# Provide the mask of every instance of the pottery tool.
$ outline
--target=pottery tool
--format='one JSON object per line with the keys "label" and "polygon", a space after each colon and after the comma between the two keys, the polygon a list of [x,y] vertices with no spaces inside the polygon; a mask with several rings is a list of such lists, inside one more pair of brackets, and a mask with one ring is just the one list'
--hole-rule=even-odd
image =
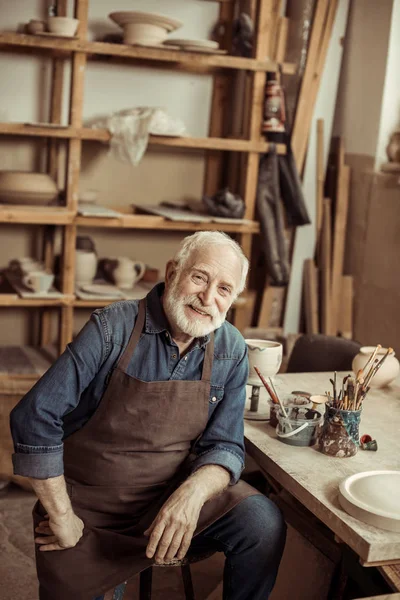
{"label": "pottery tool", "polygon": [[263,384],[271,398],[274,403],[279,403],[280,407],[285,418],[288,418],[288,415],[284,406],[279,397],[279,396],[275,395],[274,391],[271,388],[261,373],[258,368],[254,366],[254,369],[257,374],[261,380]]}

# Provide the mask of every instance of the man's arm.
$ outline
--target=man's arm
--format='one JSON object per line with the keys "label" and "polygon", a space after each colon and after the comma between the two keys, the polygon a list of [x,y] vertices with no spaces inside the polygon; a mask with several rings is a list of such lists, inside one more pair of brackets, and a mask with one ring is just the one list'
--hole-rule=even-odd
{"label": "man's arm", "polygon": [[39,535],[35,539],[35,543],[40,544],[40,551],[63,550],[69,548],[74,547],[82,536],[84,525],[82,521],[73,511],[69,496],[67,492],[65,480],[63,475],[56,477],[43,480],[32,478],[28,478],[36,494],[47,513],[46,518],[38,524],[35,530]]}
{"label": "man's arm", "polygon": [[34,539],[40,546],[40,550],[60,550],[75,546],[82,535],[83,522],[74,514],[67,491],[63,473],[63,416],[77,406],[82,392],[90,383],[100,368],[104,358],[104,347],[103,330],[98,316],[94,314],[77,337],[67,348],[63,354],[24,397],[13,410],[10,416],[10,424],[15,450],[13,457],[14,473],[27,478],[48,515],[36,528],[36,533],[41,534]]}
{"label": "man's arm", "polygon": [[151,536],[146,550],[146,556],[151,559],[154,555],[157,563],[169,562],[175,558],[182,559],[188,551],[197,524],[201,509],[206,502],[220,493],[229,485],[230,473],[223,467],[216,465],[207,465],[200,468],[185,481],[181,485],[168,499],[145,534]]}

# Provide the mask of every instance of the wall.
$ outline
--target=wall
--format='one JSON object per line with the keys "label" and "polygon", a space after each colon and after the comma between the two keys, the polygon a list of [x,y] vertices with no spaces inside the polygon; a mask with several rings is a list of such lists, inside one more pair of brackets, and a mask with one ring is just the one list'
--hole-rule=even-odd
{"label": "wall", "polygon": [[346,153],[371,156],[375,157],[379,132],[388,47],[389,34],[390,30],[393,0],[351,0],[349,18],[344,44],[343,60],[336,107],[336,112],[333,130],[333,135],[339,135],[344,138]]}
{"label": "wall", "polygon": [[[125,108],[144,105],[164,107],[172,116],[183,118],[190,136],[207,136],[213,79],[209,76],[170,71],[166,69],[148,69],[120,63],[89,61],[85,86],[84,121]],[[163,200],[182,200],[188,197],[201,198],[204,170],[204,156],[198,152],[182,152],[148,151],[140,165],[136,168],[116,161],[108,156],[107,148],[101,144],[83,143],[81,190],[94,189],[99,190],[99,202],[111,206],[128,206],[131,202],[157,203]],[[0,108],[0,121],[47,121],[50,77],[50,61],[32,54],[13,54],[0,52],[0,80],[3,84]],[[90,231],[83,229],[77,233],[93,235],[99,255],[127,255],[163,269],[168,258],[175,251],[182,236],[178,233],[98,230]],[[174,35],[181,37],[203,38],[208,36],[218,14],[218,3],[190,0],[135,0],[134,9],[164,13],[182,20],[185,25]],[[6,169],[34,170],[43,167],[42,142],[0,138],[0,165]],[[39,228],[1,225],[0,230],[0,266],[5,266],[13,257],[29,255],[38,242]],[[2,30],[16,30],[18,25],[32,18],[44,18],[47,2],[39,0],[20,0],[12,3],[7,0],[0,0],[0,18]],[[33,313],[20,310],[0,309],[0,345],[25,343],[29,341],[26,325]],[[94,39],[97,34],[120,30],[106,15],[113,9],[113,3],[108,0],[91,0],[89,16],[89,39]],[[91,311],[78,310],[75,330],[79,329]],[[118,10],[132,10],[132,0],[118,0]],[[68,88],[64,95],[63,123],[67,123]],[[66,68],[65,80],[68,85],[71,72]]]}

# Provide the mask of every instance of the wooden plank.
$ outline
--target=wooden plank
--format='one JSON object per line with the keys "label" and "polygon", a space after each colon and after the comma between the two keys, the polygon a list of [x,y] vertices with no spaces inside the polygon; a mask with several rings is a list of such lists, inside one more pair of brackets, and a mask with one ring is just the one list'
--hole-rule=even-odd
{"label": "wooden plank", "polygon": [[[222,138],[226,132],[227,110],[229,104],[228,100],[231,92],[231,81],[227,74],[220,74],[216,73],[213,79],[213,93],[210,112],[210,119],[208,135],[212,137]],[[203,189],[203,194],[212,195],[216,193],[223,185],[223,162],[224,158],[220,153],[210,152],[206,155],[205,171]],[[223,28],[223,36],[219,39],[220,47],[229,51],[232,45],[232,24],[234,17],[235,6],[233,2],[220,4],[218,29]]]}
{"label": "wooden plank", "polygon": [[[273,61],[265,59],[254,59],[223,55],[206,54],[187,52],[180,50],[152,48],[100,42],[91,42],[83,39],[73,40],[49,38],[17,33],[1,33],[0,38],[0,46],[9,46],[52,50],[70,52],[78,52],[101,56],[113,56],[140,61],[171,63],[171,68],[175,69],[180,65],[195,70],[199,67],[229,69],[240,69],[251,71],[268,71],[277,69],[277,64]],[[292,63],[283,63],[282,68],[284,73],[293,74],[296,70],[296,65]]]}
{"label": "wooden plank", "polygon": [[318,307],[319,303],[318,298],[318,274],[316,266],[312,259],[308,259],[304,261],[304,287],[303,291],[305,320],[305,330],[307,334],[315,334],[319,333],[319,312]]}
{"label": "wooden plank", "polygon": [[319,242],[321,233],[323,209],[325,172],[324,165],[324,119],[317,119],[317,150],[316,154],[317,160],[316,172],[317,178],[316,211],[316,254],[318,257]]}
{"label": "wooden plank", "polygon": [[321,296],[321,333],[329,335],[333,334],[332,328],[331,309],[331,199],[324,199],[323,220],[321,238],[321,261],[320,272],[321,280],[320,284]]}
{"label": "wooden plank", "polygon": [[73,300],[73,296],[69,296],[65,295],[62,297],[49,299],[41,298],[33,299],[15,298],[8,294],[0,294],[0,307],[14,307],[18,308],[35,307],[67,306],[71,304]]}
{"label": "wooden plank", "polygon": [[286,286],[270,286],[265,288],[262,299],[260,311],[258,318],[257,327],[261,328],[271,328],[269,327],[277,328],[281,326],[282,312],[286,290]]}
{"label": "wooden plank", "polygon": [[222,223],[199,223],[184,221],[169,221],[160,216],[150,215],[127,214],[119,218],[87,217],[81,216],[76,217],[74,223],[79,226],[87,227],[106,228],[141,229],[148,230],[155,229],[160,230],[183,231],[198,231],[206,228],[210,230],[218,230],[230,233],[239,233],[250,234],[259,232],[259,222],[253,221],[248,224]]}
{"label": "wooden plank", "polygon": [[[159,146],[173,148],[245,152],[250,151],[264,153],[268,150],[269,144],[262,140],[256,141],[237,139],[211,137],[207,138],[194,138],[188,137],[174,138],[158,136],[150,136],[149,143],[152,146]],[[62,127],[58,128],[42,126],[35,126],[16,123],[0,123],[0,135],[17,135],[31,137],[42,137],[86,140],[106,142],[110,142],[111,136],[109,131],[105,129],[98,129],[70,127]],[[280,154],[284,154],[286,150],[284,144],[279,144],[276,151]]]}
{"label": "wooden plank", "polygon": [[289,27],[289,19],[286,17],[280,17],[278,23],[278,29],[276,41],[276,46],[274,56],[274,60],[279,64],[283,63],[286,55],[286,51],[288,35]]}
{"label": "wooden plank", "polygon": [[[387,581],[394,591],[400,591],[400,564],[399,562],[396,564],[384,566],[379,567],[379,570],[385,579]],[[398,595],[400,600],[400,594],[396,594]],[[394,598],[394,595],[389,598]]]}
{"label": "wooden plank", "polygon": [[346,237],[346,232],[349,198],[350,172],[350,168],[342,163],[339,166],[339,177],[333,233],[332,275],[332,320],[333,328],[336,330],[339,318],[339,294],[335,293],[335,290],[339,290],[341,286],[343,269]]}
{"label": "wooden plank", "polygon": [[47,225],[45,224],[65,225],[73,222],[75,213],[63,208],[56,208],[32,206],[0,205],[0,223],[5,223]]}
{"label": "wooden plank", "polygon": [[343,275],[341,279],[340,296],[340,300],[338,303],[339,310],[337,324],[337,333],[347,339],[353,339],[353,312],[354,290],[354,280],[353,276],[347,275]]}
{"label": "wooden plank", "polygon": [[[317,0],[308,50],[307,55],[307,60],[298,101],[296,111],[292,134],[292,147],[298,170],[302,172],[308,141],[310,125],[320,81],[322,70],[333,24],[333,19],[329,21],[331,29],[327,29],[328,18],[329,14],[335,16],[337,0]],[[327,36],[327,42],[326,46],[322,44],[322,40]],[[325,49],[325,54],[321,57],[322,47]],[[321,68],[318,72],[318,66]]]}

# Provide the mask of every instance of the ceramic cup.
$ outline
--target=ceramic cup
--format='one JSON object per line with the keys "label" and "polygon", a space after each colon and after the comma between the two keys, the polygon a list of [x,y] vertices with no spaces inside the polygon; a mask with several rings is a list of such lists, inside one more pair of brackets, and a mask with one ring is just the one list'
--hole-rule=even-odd
{"label": "ceramic cup", "polygon": [[77,19],[66,17],[59,17],[56,16],[48,18],[48,28],[50,32],[59,35],[69,37],[73,37],[76,33],[79,24],[79,20]]}
{"label": "ceramic cup", "polygon": [[26,25],[26,31],[31,34],[36,34],[41,33],[46,31],[46,24],[44,21],[35,19],[31,19]]}
{"label": "ceramic cup", "polygon": [[248,348],[249,368],[249,376],[248,383],[254,385],[262,385],[260,379],[254,369],[255,365],[264,377],[270,377],[277,374],[281,365],[283,349],[282,348],[282,344],[278,342],[259,339],[245,339]]}
{"label": "ceramic cup", "polygon": [[54,279],[54,274],[50,274],[43,271],[30,271],[23,279],[23,283],[29,288],[36,293],[47,293],[51,287],[53,283]]}

